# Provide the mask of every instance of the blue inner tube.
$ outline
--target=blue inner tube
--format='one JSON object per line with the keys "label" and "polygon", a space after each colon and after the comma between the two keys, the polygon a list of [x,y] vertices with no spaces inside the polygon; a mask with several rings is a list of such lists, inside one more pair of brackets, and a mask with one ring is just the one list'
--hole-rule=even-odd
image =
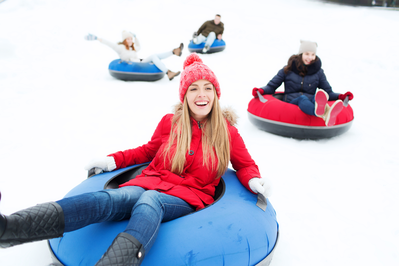
{"label": "blue inner tube", "polygon": [[[216,39],[212,45],[207,53],[213,53],[222,51],[225,49],[226,45],[225,41],[223,39],[221,40]],[[205,44],[204,42],[199,44],[194,44],[192,40],[191,40],[188,46],[189,51],[191,52],[202,53],[202,49],[204,48]]]}
{"label": "blue inner tube", "polygon": [[[211,205],[201,210],[168,222],[162,223],[155,243],[150,251],[146,254],[142,266],[159,265],[173,266],[194,265],[200,266],[219,265],[269,265],[278,237],[279,226],[276,219],[276,212],[268,199],[265,211],[256,206],[257,196],[248,191],[237,179],[235,171],[228,169],[220,182],[223,187],[223,193],[219,190],[220,184],[217,189],[218,199]],[[94,265],[108,248],[116,236],[125,229],[128,220],[117,222],[107,222],[91,225],[73,232],[65,233],[63,237],[49,240],[49,245],[53,255],[54,262],[69,266],[88,265]],[[134,177],[124,177],[141,166],[132,166],[127,168],[97,175],[86,180],[70,191],[65,197],[76,195],[87,192],[97,191],[106,188],[118,187],[114,180],[120,179],[117,183],[124,182]]]}
{"label": "blue inner tube", "polygon": [[160,79],[166,74],[157,67],[152,63],[130,62],[121,61],[120,58],[112,61],[109,65],[109,71],[112,76],[118,79],[128,81],[155,81]]}

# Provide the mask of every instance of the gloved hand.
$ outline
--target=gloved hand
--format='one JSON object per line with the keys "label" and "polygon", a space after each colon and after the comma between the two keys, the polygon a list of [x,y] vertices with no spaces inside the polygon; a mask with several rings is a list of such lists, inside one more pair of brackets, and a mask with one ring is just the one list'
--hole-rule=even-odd
{"label": "gloved hand", "polygon": [[92,34],[88,34],[87,36],[84,36],[85,40],[92,41],[93,40],[97,40],[98,39],[97,36],[96,36]]}
{"label": "gloved hand", "polygon": [[346,94],[341,94],[338,96],[338,100],[339,98],[340,100],[344,101],[347,96],[348,96],[348,100],[352,100],[354,97],[352,93],[348,91],[349,92],[344,93]]}
{"label": "gloved hand", "polygon": [[97,174],[102,172],[103,171],[111,171],[115,169],[116,169],[116,164],[114,158],[111,156],[107,156],[105,157],[95,158],[90,161],[84,168],[86,169],[84,170],[89,170],[93,168],[95,168],[95,173]]}
{"label": "gloved hand", "polygon": [[271,194],[271,184],[270,180],[264,177],[260,178],[258,178],[257,177],[249,180],[249,184],[248,182],[250,188],[254,193],[258,193],[263,194],[267,199]]}
{"label": "gloved hand", "polygon": [[264,94],[264,90],[260,88],[255,88],[257,87],[253,88],[252,93],[252,94],[255,98],[259,98],[258,97],[257,91],[259,91],[259,93],[263,95]]}

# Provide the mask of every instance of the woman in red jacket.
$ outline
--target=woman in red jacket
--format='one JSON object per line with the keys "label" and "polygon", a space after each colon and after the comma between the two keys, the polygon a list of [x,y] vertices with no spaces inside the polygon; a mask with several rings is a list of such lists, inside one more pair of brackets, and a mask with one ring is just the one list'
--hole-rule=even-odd
{"label": "woman in red jacket", "polygon": [[121,185],[119,189],[110,189],[92,193],[87,193],[53,202],[39,205],[13,214],[9,216],[0,215],[0,247],[7,247],[37,240],[59,237],[65,232],[73,231],[93,223],[130,219],[126,229],[116,237],[107,251],[96,265],[112,265],[117,261],[123,265],[140,265],[146,252],[151,248],[155,241],[161,222],[172,220],[200,209],[212,203],[216,188],[230,161],[237,172],[237,177],[246,188],[255,193],[263,193],[267,198],[270,188],[268,182],[261,178],[258,168],[248,152],[242,139],[234,125],[236,115],[228,110],[222,111],[218,101],[221,93],[218,81],[211,69],[202,63],[197,54],[191,54],[184,63],[184,68],[181,78],[179,92],[181,103],[176,107],[175,114],[168,114],[163,117],[149,142],[137,148],[118,152],[93,161],[85,168],[100,171],[110,171],[131,165],[152,161],[135,179]]}

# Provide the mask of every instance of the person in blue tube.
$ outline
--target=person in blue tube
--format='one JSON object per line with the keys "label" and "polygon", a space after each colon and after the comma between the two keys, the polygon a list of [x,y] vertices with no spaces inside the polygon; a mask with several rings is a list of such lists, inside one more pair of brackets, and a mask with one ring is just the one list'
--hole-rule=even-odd
{"label": "person in blue tube", "polygon": [[222,40],[222,36],[224,31],[224,25],[221,21],[221,15],[217,14],[213,20],[206,21],[206,22],[202,24],[198,31],[194,32],[193,37],[193,43],[195,44],[199,44],[205,42],[205,45],[202,51],[204,53],[205,53],[209,50],[213,43],[216,39],[221,40]]}
{"label": "person in blue tube", "polygon": [[237,178],[246,189],[255,194],[261,194],[266,198],[270,195],[271,185],[267,178],[261,174],[236,127],[236,116],[232,110],[221,108],[219,101],[221,90],[217,77],[198,55],[194,53],[189,55],[184,63],[179,88],[179,100],[174,113],[167,114],[162,118],[148,143],[138,147],[117,152],[92,160],[85,166],[87,170],[111,171],[129,166],[152,161],[147,167],[133,179],[121,184],[115,189],[105,189],[64,198],[55,202],[44,203],[19,211],[7,216],[0,213],[0,248],[6,248],[35,241],[60,237],[65,233],[75,231],[95,223],[129,220],[125,230],[119,233],[95,266],[139,266],[155,242],[162,222],[170,221],[206,207],[214,202],[215,190],[230,163],[235,170]]}

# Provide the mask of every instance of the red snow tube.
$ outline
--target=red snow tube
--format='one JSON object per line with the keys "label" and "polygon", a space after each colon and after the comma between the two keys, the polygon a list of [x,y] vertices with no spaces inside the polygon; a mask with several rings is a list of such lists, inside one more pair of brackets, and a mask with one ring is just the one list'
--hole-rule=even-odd
{"label": "red snow tube", "polygon": [[[248,112],[249,120],[256,126],[262,130],[278,135],[300,139],[317,139],[330,138],[345,133],[351,127],[354,117],[353,110],[349,104],[345,107],[337,117],[335,125],[330,127],[325,126],[324,120],[315,116],[308,115],[301,111],[297,105],[292,104],[282,101],[284,94],[282,93],[277,93],[272,95],[268,94],[263,96],[267,101],[264,103],[259,100],[259,98],[253,98],[248,105]],[[334,101],[330,101],[327,103],[331,106]]]}

